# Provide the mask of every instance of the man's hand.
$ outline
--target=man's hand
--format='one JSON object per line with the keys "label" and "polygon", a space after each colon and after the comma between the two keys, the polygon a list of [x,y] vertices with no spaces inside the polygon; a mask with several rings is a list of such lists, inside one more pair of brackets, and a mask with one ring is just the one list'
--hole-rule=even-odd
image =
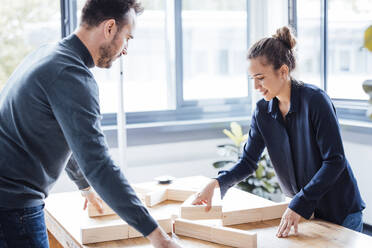
{"label": "man's hand", "polygon": [[155,248],[183,248],[173,240],[159,227],[147,236],[151,243]]}
{"label": "man's hand", "polygon": [[214,195],[214,189],[217,187],[219,187],[219,184],[217,180],[216,179],[212,179],[202,190],[202,191],[198,193],[196,198],[193,200],[192,204],[195,205],[200,205],[205,204],[207,205],[205,210],[208,212],[211,208],[213,195]]}
{"label": "man's hand", "polygon": [[96,193],[89,187],[89,188],[82,190],[81,191],[82,195],[85,197],[85,201],[83,209],[85,210],[87,208],[88,202],[94,206],[101,215],[103,213],[103,209],[102,204],[103,204],[102,199],[100,199]]}
{"label": "man's hand", "polygon": [[294,226],[294,230],[296,235],[298,234],[298,224],[301,218],[301,216],[292,210],[288,208],[287,208],[281,219],[281,221],[276,236],[280,238],[284,238],[287,237],[290,231],[292,226]]}

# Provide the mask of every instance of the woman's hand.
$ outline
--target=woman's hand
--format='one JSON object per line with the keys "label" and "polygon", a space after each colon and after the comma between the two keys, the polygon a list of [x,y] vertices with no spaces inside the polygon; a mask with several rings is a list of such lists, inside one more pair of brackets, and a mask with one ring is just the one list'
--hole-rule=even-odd
{"label": "woman's hand", "polygon": [[283,238],[287,237],[290,231],[292,226],[294,226],[295,235],[299,234],[298,233],[298,224],[301,218],[301,216],[289,208],[287,208],[281,219],[281,221],[276,236],[280,238],[283,237]]}
{"label": "woman's hand", "polygon": [[196,197],[192,203],[194,205],[199,205],[206,204],[206,211],[208,212],[211,208],[214,191],[215,188],[219,187],[219,184],[217,180],[216,179],[212,179],[202,190],[202,191],[198,193]]}

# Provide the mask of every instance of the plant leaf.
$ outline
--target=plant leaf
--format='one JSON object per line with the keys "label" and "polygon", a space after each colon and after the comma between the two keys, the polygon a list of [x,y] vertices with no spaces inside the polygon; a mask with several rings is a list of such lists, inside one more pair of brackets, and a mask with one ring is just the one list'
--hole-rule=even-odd
{"label": "plant leaf", "polygon": [[234,161],[226,160],[222,161],[218,161],[213,163],[213,167],[217,169],[222,168],[228,164],[232,163],[236,163]]}
{"label": "plant leaf", "polygon": [[237,147],[233,144],[221,144],[223,145],[218,145],[217,148],[223,148],[230,147],[236,149],[238,149],[238,147]]}
{"label": "plant leaf", "polygon": [[240,143],[239,139],[237,139],[232,132],[226,129],[225,130],[224,128],[223,133],[229,137],[235,144],[237,147],[240,147]]}
{"label": "plant leaf", "polygon": [[364,45],[368,50],[372,52],[372,25],[370,26],[365,30],[364,35]]}
{"label": "plant leaf", "polygon": [[255,175],[256,173],[256,177],[259,179],[263,177],[264,171],[265,170],[263,166],[260,164],[257,169]]}
{"label": "plant leaf", "polygon": [[231,130],[232,132],[235,136],[237,138],[240,140],[242,139],[243,135],[241,126],[236,122],[231,122],[230,127],[231,125]]}
{"label": "plant leaf", "polygon": [[273,186],[268,182],[265,180],[263,180],[263,182],[262,186],[270,193],[274,193],[275,189],[274,186]]}

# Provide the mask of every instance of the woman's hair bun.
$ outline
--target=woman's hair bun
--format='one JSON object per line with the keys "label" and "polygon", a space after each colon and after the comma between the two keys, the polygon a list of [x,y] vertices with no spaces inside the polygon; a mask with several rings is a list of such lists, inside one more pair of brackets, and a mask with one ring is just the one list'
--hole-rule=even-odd
{"label": "woman's hair bun", "polygon": [[286,26],[277,29],[276,34],[275,33],[272,37],[279,40],[284,43],[286,47],[291,50],[295,47],[296,43],[296,40],[290,28]]}

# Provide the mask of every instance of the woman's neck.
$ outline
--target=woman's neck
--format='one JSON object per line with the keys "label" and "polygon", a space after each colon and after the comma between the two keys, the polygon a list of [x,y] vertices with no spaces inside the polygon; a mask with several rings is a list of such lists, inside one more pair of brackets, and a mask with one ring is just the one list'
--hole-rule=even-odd
{"label": "woman's neck", "polygon": [[291,89],[291,80],[288,80],[283,86],[282,90],[280,92],[277,96],[277,97],[279,101],[279,108],[284,118],[289,111],[290,107]]}

